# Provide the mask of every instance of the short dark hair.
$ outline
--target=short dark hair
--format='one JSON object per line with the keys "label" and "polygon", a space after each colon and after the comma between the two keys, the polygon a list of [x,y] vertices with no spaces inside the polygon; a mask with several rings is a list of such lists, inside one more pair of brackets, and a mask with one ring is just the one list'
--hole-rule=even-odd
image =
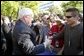
{"label": "short dark hair", "polygon": [[64,12],[73,12],[73,16],[79,15],[79,10],[76,8],[69,8]]}

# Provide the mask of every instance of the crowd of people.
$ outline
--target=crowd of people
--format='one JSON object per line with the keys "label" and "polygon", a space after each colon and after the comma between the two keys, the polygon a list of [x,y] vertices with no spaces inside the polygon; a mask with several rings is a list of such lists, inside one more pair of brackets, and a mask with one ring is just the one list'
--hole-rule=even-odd
{"label": "crowd of people", "polygon": [[40,17],[39,14],[37,19],[34,18],[34,14],[32,10],[29,8],[23,8],[19,10],[17,20],[15,21],[11,19],[13,18],[1,15],[1,37],[0,54],[3,55],[52,55],[50,54],[55,55],[83,55],[83,22],[83,18],[80,14],[78,9],[76,8],[70,8],[66,10],[64,16],[63,16],[59,14],[42,14]]}

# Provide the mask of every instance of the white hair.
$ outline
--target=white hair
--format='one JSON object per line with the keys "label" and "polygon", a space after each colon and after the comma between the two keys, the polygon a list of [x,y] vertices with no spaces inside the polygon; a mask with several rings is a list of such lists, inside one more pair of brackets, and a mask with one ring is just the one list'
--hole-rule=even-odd
{"label": "white hair", "polygon": [[50,16],[48,15],[44,15],[43,18],[48,18]]}
{"label": "white hair", "polygon": [[22,18],[23,16],[30,15],[33,17],[34,15],[33,16],[33,11],[29,8],[23,8],[19,10],[18,15],[18,19]]}

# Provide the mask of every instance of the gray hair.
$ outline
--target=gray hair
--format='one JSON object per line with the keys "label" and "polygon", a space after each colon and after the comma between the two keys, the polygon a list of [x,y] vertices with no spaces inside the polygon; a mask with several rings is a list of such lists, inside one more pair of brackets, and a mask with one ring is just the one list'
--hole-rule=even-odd
{"label": "gray hair", "polygon": [[23,8],[19,10],[18,15],[18,19],[22,18],[24,16],[29,15],[33,17],[34,15],[33,16],[33,11],[29,8]]}

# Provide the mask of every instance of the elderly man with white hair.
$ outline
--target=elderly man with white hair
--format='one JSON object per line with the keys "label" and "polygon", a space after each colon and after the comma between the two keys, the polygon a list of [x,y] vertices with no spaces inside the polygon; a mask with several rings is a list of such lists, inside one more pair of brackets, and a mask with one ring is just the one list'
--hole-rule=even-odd
{"label": "elderly man with white hair", "polygon": [[35,45],[35,37],[36,35],[33,31],[31,27],[33,18],[33,13],[31,9],[27,8],[23,8],[19,10],[18,15],[18,21],[17,21],[13,31],[13,43],[14,47],[13,51],[13,55],[34,55],[45,51],[45,48],[47,48],[47,46],[51,44],[51,40],[50,39],[46,39],[46,40],[43,44],[37,45]]}

